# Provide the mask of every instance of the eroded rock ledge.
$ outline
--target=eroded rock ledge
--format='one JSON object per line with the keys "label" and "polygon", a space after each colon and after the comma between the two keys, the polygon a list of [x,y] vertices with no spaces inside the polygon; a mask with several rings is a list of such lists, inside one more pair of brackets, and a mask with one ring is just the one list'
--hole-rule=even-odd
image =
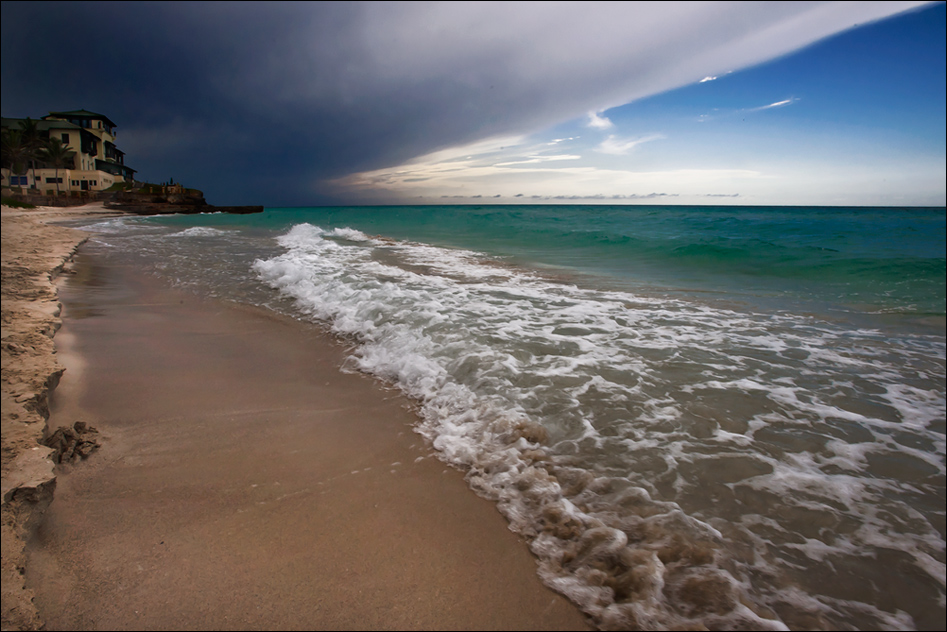
{"label": "eroded rock ledge", "polygon": [[0,464],[2,483],[2,560],[0,571],[3,629],[39,629],[43,624],[33,603],[33,594],[24,585],[24,544],[52,500],[56,482],[51,448],[43,444],[49,412],[49,396],[64,370],[55,357],[52,337],[61,325],[59,304],[53,281],[87,236],[85,232],[46,224],[27,212],[17,212],[4,207],[2,218],[2,300],[0,358],[2,365],[0,400],[2,407],[2,458]]}

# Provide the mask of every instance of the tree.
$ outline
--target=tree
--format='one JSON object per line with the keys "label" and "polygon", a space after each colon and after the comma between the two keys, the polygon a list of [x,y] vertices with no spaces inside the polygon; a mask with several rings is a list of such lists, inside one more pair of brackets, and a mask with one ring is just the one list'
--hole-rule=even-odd
{"label": "tree", "polygon": [[11,176],[25,173],[27,164],[30,159],[31,152],[23,137],[22,130],[8,129],[4,129],[2,133],[2,158],[4,166],[9,166],[11,174]]}
{"label": "tree", "polygon": [[23,141],[27,149],[27,160],[32,171],[34,186],[36,182],[35,169],[35,162],[44,148],[45,142],[40,133],[38,122],[29,117],[21,121],[20,125]]}
{"label": "tree", "polygon": [[64,168],[68,165],[74,165],[73,157],[75,152],[71,150],[57,138],[51,137],[46,142],[45,146],[41,151],[39,155],[41,160],[55,168],[55,177],[57,189],[57,196],[60,192],[59,181],[59,169]]}

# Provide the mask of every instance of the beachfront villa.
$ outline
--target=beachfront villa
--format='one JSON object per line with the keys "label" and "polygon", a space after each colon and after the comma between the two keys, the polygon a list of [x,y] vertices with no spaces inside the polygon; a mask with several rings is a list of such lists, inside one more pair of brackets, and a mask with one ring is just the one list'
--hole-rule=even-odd
{"label": "beachfront villa", "polygon": [[[73,152],[69,160],[57,169],[54,164],[48,164],[37,158],[34,164],[20,164],[13,174],[15,166],[5,158],[2,170],[2,185],[30,190],[43,194],[50,194],[105,190],[117,183],[134,181],[135,170],[124,165],[124,153],[115,146],[116,132],[114,122],[104,115],[84,110],[53,112],[34,122],[40,143],[55,138]],[[26,119],[2,118],[2,126],[5,137],[9,130],[22,130]]]}

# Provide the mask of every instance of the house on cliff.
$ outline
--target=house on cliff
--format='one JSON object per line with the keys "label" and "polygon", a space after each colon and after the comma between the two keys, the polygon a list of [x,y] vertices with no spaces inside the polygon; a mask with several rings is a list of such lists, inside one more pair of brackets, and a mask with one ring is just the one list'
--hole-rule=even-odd
{"label": "house on cliff", "polygon": [[[57,192],[98,191],[107,189],[114,184],[133,181],[136,171],[125,165],[125,155],[115,144],[116,134],[114,122],[104,115],[84,110],[53,112],[34,122],[40,143],[52,138],[60,140],[64,146],[72,151],[71,163],[58,169],[36,158],[34,169],[21,161],[16,165],[5,156],[2,172],[2,186],[19,187],[45,194]],[[26,119],[2,118],[2,126],[5,138],[8,130],[21,130]]]}

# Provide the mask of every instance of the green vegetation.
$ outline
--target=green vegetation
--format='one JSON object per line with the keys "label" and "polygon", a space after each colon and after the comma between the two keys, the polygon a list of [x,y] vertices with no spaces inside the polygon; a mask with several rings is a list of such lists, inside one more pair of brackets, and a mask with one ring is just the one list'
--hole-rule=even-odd
{"label": "green vegetation", "polygon": [[64,168],[68,165],[73,164],[73,157],[75,153],[69,149],[57,138],[49,137],[45,142],[42,148],[38,151],[37,155],[45,162],[52,165],[55,169],[56,189],[57,196],[60,192],[59,179],[59,170]]}
{"label": "green vegetation", "polygon": [[40,133],[37,122],[29,118],[20,122],[20,129],[4,129],[2,133],[2,165],[11,169],[11,175],[22,175],[30,168],[33,173],[33,182],[38,185],[35,172],[37,160],[53,166],[56,170],[57,194],[59,193],[59,170],[72,166],[75,152],[69,149],[57,138],[44,138]]}
{"label": "green vegetation", "polygon": [[140,189],[141,192],[149,194],[160,194],[164,191],[162,185],[160,185],[149,183],[143,183]]}
{"label": "green vegetation", "polygon": [[2,135],[2,162],[3,166],[11,168],[11,173],[18,175],[25,173],[28,164],[31,158],[31,152],[25,139],[22,130],[4,129]]}
{"label": "green vegetation", "polygon": [[116,182],[106,189],[105,190],[106,192],[110,192],[127,191],[131,190],[137,185],[133,182]]}
{"label": "green vegetation", "polygon": [[32,170],[33,181],[36,182],[35,168],[36,170],[36,162],[45,147],[45,141],[41,136],[37,122],[28,117],[20,123],[22,139],[26,149],[26,155],[31,172]]}
{"label": "green vegetation", "polygon": [[13,208],[33,209],[36,207],[34,205],[22,202],[10,197],[3,196],[1,201],[3,206],[7,206]]}

